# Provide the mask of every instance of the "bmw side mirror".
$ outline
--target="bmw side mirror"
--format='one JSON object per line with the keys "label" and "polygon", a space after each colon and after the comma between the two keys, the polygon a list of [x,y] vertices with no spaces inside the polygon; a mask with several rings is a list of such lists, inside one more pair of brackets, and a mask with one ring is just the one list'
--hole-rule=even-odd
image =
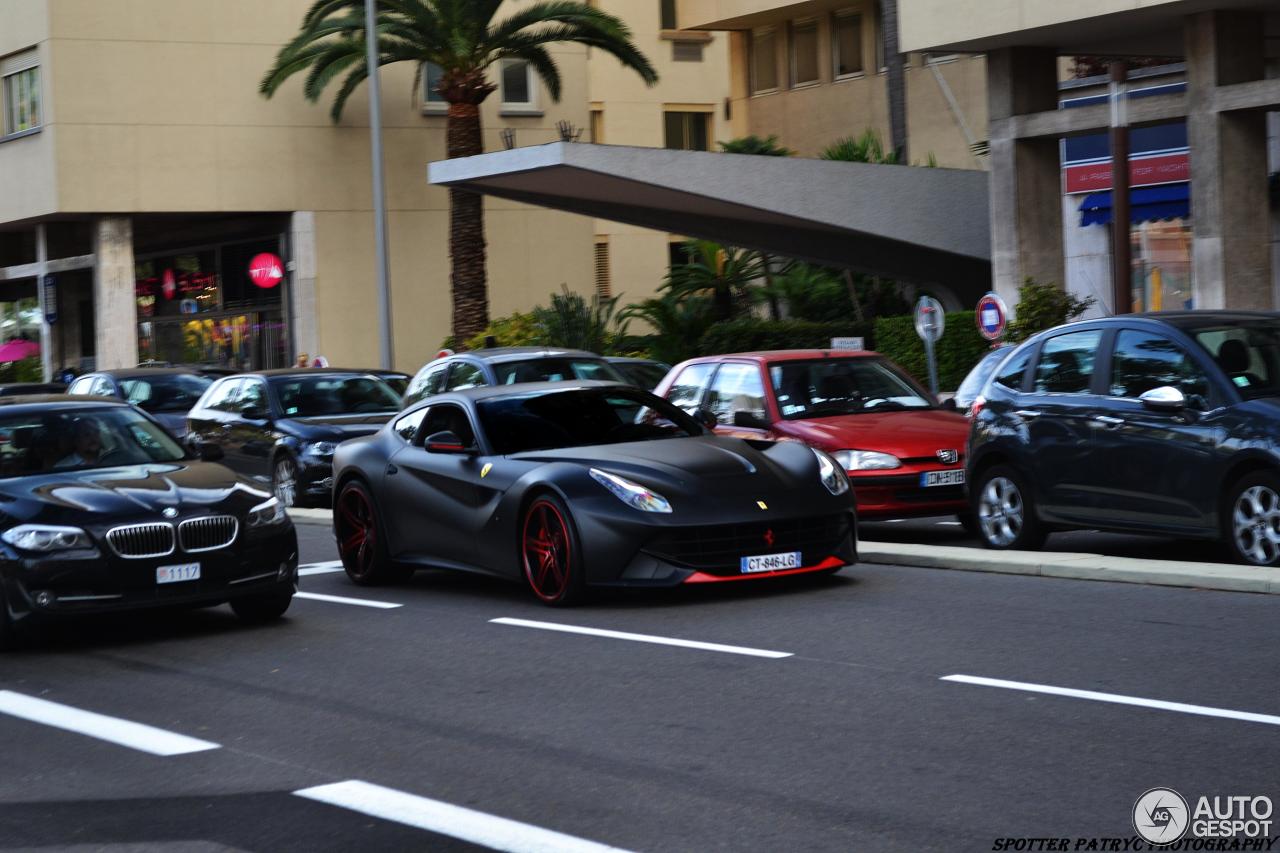
{"label": "bmw side mirror", "polygon": [[1180,411],[1186,408],[1187,402],[1183,393],[1178,389],[1171,386],[1162,386],[1143,392],[1138,399],[1149,409],[1160,411]]}
{"label": "bmw side mirror", "polygon": [[770,424],[762,417],[754,412],[748,411],[735,411],[733,422],[735,427],[766,430],[770,428]]}
{"label": "bmw side mirror", "polygon": [[440,431],[427,437],[424,443],[426,451],[434,453],[457,454],[469,454],[475,451],[475,447],[465,446],[460,437],[450,431]]}
{"label": "bmw side mirror", "polygon": [[224,452],[221,446],[213,443],[202,442],[196,448],[197,454],[202,461],[209,462],[218,462],[224,459]]}
{"label": "bmw side mirror", "polygon": [[719,425],[716,415],[708,409],[702,408],[693,413],[695,418],[700,425],[707,429],[713,429]]}

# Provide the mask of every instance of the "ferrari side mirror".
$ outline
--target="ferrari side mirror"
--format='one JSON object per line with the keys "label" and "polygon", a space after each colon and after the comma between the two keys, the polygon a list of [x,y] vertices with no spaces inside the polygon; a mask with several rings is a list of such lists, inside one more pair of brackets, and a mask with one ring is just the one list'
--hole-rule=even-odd
{"label": "ferrari side mirror", "polygon": [[432,453],[467,454],[475,452],[475,448],[464,444],[459,436],[451,431],[442,431],[429,435],[426,439],[424,444],[427,451]]}

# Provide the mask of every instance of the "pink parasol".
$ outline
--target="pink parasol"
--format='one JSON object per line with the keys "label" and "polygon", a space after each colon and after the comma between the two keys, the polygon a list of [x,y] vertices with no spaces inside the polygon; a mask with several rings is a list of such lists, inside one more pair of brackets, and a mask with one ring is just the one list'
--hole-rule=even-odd
{"label": "pink parasol", "polygon": [[7,363],[40,356],[40,345],[30,341],[16,339],[0,346],[0,363]]}

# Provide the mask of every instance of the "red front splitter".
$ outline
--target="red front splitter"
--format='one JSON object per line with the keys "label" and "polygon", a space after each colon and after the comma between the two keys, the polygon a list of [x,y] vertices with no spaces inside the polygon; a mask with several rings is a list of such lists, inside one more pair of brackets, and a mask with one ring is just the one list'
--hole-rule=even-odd
{"label": "red front splitter", "polygon": [[701,572],[695,572],[684,580],[683,584],[714,583],[779,577],[806,573],[841,567],[847,563],[835,557],[829,557],[817,564],[810,566],[778,571],[725,576],[713,575]]}

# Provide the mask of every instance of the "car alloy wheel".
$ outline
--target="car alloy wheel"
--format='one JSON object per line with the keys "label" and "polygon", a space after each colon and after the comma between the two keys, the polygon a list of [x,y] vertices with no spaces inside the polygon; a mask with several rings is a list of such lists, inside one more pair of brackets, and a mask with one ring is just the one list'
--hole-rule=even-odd
{"label": "car alloy wheel", "polygon": [[991,544],[1001,547],[1009,546],[1017,539],[1024,526],[1026,508],[1020,491],[1015,483],[1007,477],[997,476],[991,478],[983,487],[978,503],[978,519],[983,537]]}
{"label": "car alloy wheel", "polygon": [[1273,565],[1280,557],[1280,494],[1267,485],[1252,485],[1242,491],[1236,499],[1232,514],[1233,535],[1236,549],[1250,563],[1262,566]]}
{"label": "car alloy wheel", "polygon": [[353,579],[362,580],[371,578],[376,574],[377,562],[378,530],[373,508],[362,488],[348,487],[341,495],[334,516],[334,525],[338,540],[340,556],[348,573]]}
{"label": "car alloy wheel", "polygon": [[284,507],[291,507],[296,505],[297,497],[297,479],[296,466],[292,459],[286,456],[282,456],[275,462],[272,485],[274,494]]}
{"label": "car alloy wheel", "polygon": [[526,513],[521,540],[522,561],[525,575],[531,589],[545,603],[559,605],[568,604],[578,599],[582,586],[582,579],[577,576],[578,568],[575,562],[575,547],[573,533],[567,518],[567,511],[555,500],[546,497],[535,500]]}

